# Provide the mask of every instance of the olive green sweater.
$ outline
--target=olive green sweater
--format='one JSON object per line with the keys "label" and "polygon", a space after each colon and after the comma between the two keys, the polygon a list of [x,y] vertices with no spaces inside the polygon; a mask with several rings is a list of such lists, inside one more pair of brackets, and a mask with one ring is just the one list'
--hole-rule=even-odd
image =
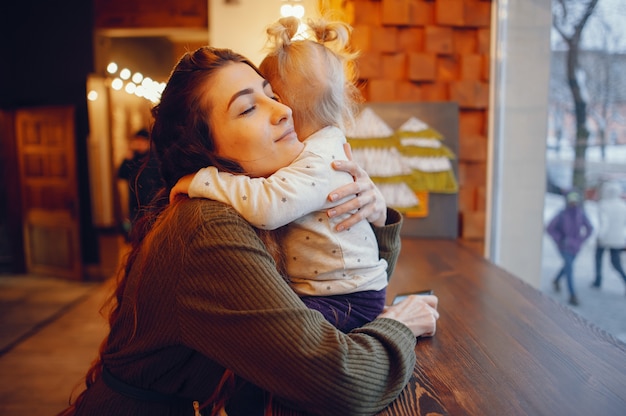
{"label": "olive green sweater", "polygon": [[[104,415],[193,415],[192,400],[204,401],[208,399],[226,368],[270,393],[274,399],[289,407],[320,415],[372,415],[388,405],[400,392],[411,376],[415,361],[414,347],[416,339],[408,328],[393,319],[378,319],[348,334],[341,333],[317,312],[307,309],[276,271],[275,265],[253,228],[229,206],[207,199],[189,199],[170,210],[171,217],[151,231],[130,274],[118,320],[111,329],[103,358],[105,367],[117,378],[133,386],[185,398],[183,404],[165,404],[136,401],[113,392],[100,379],[90,388],[76,414],[93,416]],[[400,249],[399,233],[401,216],[390,209],[388,221],[396,224],[375,229],[382,256],[388,260],[390,274],[393,269]]]}

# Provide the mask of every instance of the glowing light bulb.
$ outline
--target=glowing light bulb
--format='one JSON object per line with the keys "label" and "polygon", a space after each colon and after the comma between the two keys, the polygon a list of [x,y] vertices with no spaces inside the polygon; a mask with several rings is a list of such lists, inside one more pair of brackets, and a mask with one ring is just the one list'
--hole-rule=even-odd
{"label": "glowing light bulb", "polygon": [[114,90],[121,90],[121,89],[123,86],[123,82],[120,78],[116,78],[112,81],[111,86]]}
{"label": "glowing light bulb", "polygon": [[108,73],[113,74],[116,72],[117,72],[118,68],[117,64],[115,62],[111,62],[107,65],[107,69],[106,67]]}
{"label": "glowing light bulb", "polygon": [[135,91],[137,87],[137,85],[132,82],[129,82],[125,87],[125,91],[130,94],[133,94]]}
{"label": "glowing light bulb", "polygon": [[143,74],[139,73],[141,72],[137,72],[132,75],[132,81],[136,84],[138,84],[142,82],[143,78]]}

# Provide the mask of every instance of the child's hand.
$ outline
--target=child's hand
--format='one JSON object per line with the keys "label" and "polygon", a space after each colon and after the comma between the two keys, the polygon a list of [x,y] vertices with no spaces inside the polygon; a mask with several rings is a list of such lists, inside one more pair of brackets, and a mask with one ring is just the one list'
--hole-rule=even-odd
{"label": "child's hand", "polygon": [[185,176],[178,180],[174,187],[170,191],[169,199],[170,203],[174,200],[177,195],[182,194],[187,194],[191,183],[195,175],[191,174]]}

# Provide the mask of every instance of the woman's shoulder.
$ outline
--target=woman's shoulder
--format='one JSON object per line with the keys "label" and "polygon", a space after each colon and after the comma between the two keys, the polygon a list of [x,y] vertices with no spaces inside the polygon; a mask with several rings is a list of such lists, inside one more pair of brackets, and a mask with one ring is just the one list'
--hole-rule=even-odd
{"label": "woman's shoulder", "polygon": [[226,223],[243,227],[251,227],[230,205],[214,200],[203,198],[191,198],[179,202],[175,210],[174,219],[173,223],[184,228],[193,230],[204,225],[216,225]]}

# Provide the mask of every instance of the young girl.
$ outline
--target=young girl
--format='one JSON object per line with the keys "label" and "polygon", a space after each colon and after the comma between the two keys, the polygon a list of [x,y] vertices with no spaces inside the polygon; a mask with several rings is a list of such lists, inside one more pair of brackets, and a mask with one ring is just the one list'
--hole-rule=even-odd
{"label": "young girl", "polygon": [[[309,21],[313,39],[292,40],[299,27],[299,19],[292,17],[281,19],[267,30],[273,48],[260,65],[260,69],[281,101],[292,109],[295,128],[304,150],[292,161],[284,159],[284,167],[274,172],[248,171],[248,176],[228,174],[211,167],[200,170],[190,182],[180,182],[173,192],[188,192],[189,196],[209,198],[230,204],[248,221],[258,228],[272,230],[285,226],[281,231],[281,244],[285,252],[285,269],[289,283],[306,305],[321,312],[331,322],[345,333],[368,322],[383,312],[387,282],[387,262],[379,257],[376,239],[369,224],[363,220],[344,232],[336,232],[335,227],[342,218],[329,219],[325,211],[338,203],[328,201],[326,197],[330,191],[353,180],[348,174],[332,170],[331,164],[334,160],[347,158],[343,148],[346,141],[342,128],[350,121],[358,93],[352,79],[351,63],[355,55],[348,50],[350,27],[342,22]],[[242,148],[251,160],[266,158],[261,148],[257,154]]]}

